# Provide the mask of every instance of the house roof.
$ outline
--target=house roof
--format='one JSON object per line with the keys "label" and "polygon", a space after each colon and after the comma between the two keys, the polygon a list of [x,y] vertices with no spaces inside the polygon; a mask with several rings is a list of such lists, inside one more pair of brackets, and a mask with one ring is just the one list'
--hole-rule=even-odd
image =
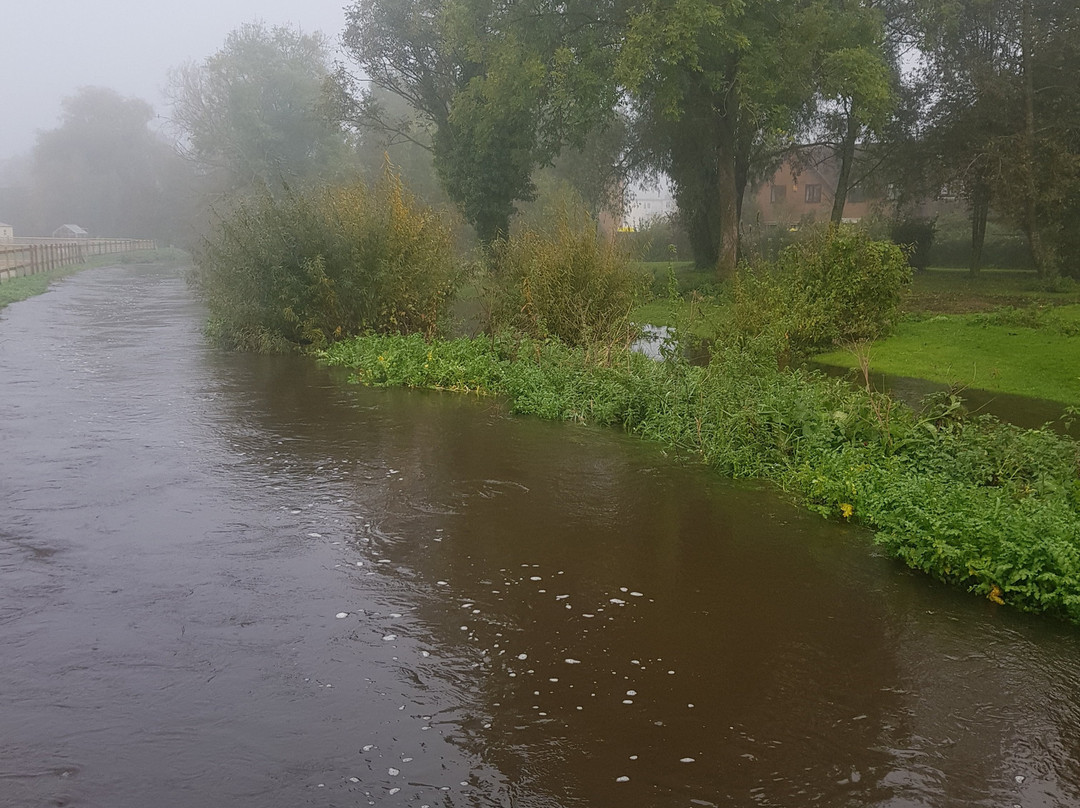
{"label": "house roof", "polygon": [[5,227],[9,228],[13,226],[12,225],[2,222],[0,222],[0,227]]}
{"label": "house roof", "polygon": [[73,224],[63,224],[59,229],[67,229],[75,233],[86,233],[87,231],[81,227],[77,225]]}

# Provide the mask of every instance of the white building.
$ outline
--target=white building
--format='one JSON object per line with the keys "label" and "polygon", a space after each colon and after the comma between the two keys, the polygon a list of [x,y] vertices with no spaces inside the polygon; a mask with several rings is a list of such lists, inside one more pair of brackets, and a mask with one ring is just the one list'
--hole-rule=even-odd
{"label": "white building", "polygon": [[672,193],[666,184],[662,182],[659,186],[650,187],[638,186],[629,189],[629,195],[631,199],[624,223],[624,227],[631,229],[637,229],[646,225],[650,220],[667,215],[675,211],[676,207]]}
{"label": "white building", "polygon": [[14,239],[13,226],[2,222],[0,222],[0,241],[10,241]]}
{"label": "white building", "polygon": [[87,238],[89,234],[85,229],[78,225],[72,224],[65,224],[52,232],[52,238]]}

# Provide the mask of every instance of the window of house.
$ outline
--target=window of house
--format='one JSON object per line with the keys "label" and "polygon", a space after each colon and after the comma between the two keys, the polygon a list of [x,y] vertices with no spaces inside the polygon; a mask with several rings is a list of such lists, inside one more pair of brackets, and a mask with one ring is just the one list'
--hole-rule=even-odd
{"label": "window of house", "polygon": [[866,194],[860,186],[857,185],[852,187],[848,190],[847,201],[853,203],[860,203],[866,201]]}
{"label": "window of house", "polygon": [[810,203],[821,203],[821,184],[807,184],[805,187],[805,202]]}
{"label": "window of house", "polygon": [[786,186],[772,185],[770,188],[770,202],[774,204],[783,202],[785,199],[787,190]]}

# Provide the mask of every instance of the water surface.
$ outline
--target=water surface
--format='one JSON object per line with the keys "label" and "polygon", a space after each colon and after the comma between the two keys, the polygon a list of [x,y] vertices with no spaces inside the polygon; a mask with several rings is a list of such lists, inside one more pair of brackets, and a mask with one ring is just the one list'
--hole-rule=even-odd
{"label": "water surface", "polygon": [[0,311],[0,502],[0,806],[19,806],[469,806],[666,808],[670,806],[1067,806],[1080,804],[1080,643],[1074,628],[1020,615],[938,585],[879,555],[864,532],[808,515],[771,488],[721,481],[705,469],[616,432],[507,416],[495,401],[461,396],[359,388],[304,359],[230,356],[203,344],[200,312],[175,270],[150,265],[87,270],[42,296]]}

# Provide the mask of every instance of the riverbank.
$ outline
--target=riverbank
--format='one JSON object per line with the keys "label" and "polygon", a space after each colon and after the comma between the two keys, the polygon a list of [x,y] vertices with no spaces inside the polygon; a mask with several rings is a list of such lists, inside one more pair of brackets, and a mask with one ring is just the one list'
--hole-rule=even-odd
{"label": "riverbank", "polygon": [[[873,344],[869,351],[869,366],[874,373],[925,379],[962,389],[968,387],[1058,401],[1067,406],[1080,406],[1080,304],[1051,308],[1007,308],[985,313],[942,315],[902,321],[890,336]],[[815,357],[815,361],[832,366],[854,368],[859,366],[859,358],[850,351],[834,351]]]}
{"label": "riverbank", "polygon": [[189,260],[188,254],[176,249],[159,249],[95,256],[81,263],[56,268],[45,272],[12,279],[0,284],[0,309],[11,303],[17,302],[44,293],[55,282],[87,269],[118,263],[181,263]]}
{"label": "riverbank", "polygon": [[989,417],[965,418],[956,399],[942,395],[928,412],[918,414],[880,394],[854,390],[846,383],[803,369],[781,370],[752,345],[716,349],[705,367],[674,361],[659,363],[629,352],[603,368],[587,361],[583,353],[552,343],[480,338],[427,343],[421,337],[369,337],[340,342],[320,355],[328,364],[352,369],[354,379],[363,384],[450,390],[503,397],[511,412],[603,425],[613,425],[700,459],[728,477],[768,479],[800,498],[809,508],[827,517],[859,523],[875,531],[875,542],[909,566],[999,603],[1080,622],[1080,445],[1046,430],[1022,430]]}

